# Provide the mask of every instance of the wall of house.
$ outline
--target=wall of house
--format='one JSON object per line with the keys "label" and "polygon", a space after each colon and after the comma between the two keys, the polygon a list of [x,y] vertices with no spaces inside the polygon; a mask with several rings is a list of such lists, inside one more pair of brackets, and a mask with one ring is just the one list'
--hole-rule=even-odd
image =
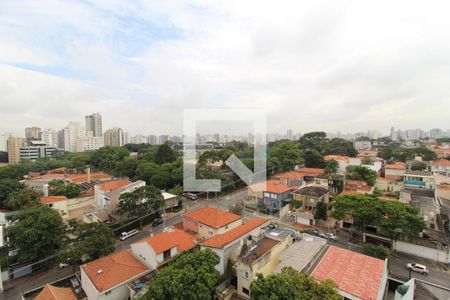
{"label": "wall of house", "polygon": [[401,241],[393,241],[393,249],[397,251],[405,253],[432,260],[438,262],[446,263],[446,264],[450,262],[449,257],[448,251],[430,248]]}
{"label": "wall of house", "polygon": [[57,211],[60,213],[63,219],[67,219],[69,217],[67,205],[67,200],[63,200],[61,201],[57,201],[48,206]]}
{"label": "wall of house", "polygon": [[385,178],[388,180],[402,180],[403,177],[405,173],[405,170],[403,169],[400,170],[396,169],[385,169]]}
{"label": "wall of house", "polygon": [[183,220],[183,228],[186,230],[193,231],[191,232],[197,233],[199,232],[199,228],[198,223],[186,217],[184,217]]}
{"label": "wall of house", "polygon": [[88,299],[89,300],[94,300],[98,299],[99,292],[98,292],[96,288],[83,269],[84,268],[80,268],[81,278],[81,284],[82,288],[86,295]]}
{"label": "wall of house", "polygon": [[384,270],[381,281],[380,288],[379,288],[377,300],[383,300],[385,297],[387,285],[388,277],[388,266],[387,259],[385,259],[384,264]]}
{"label": "wall of house", "polygon": [[152,269],[152,270],[157,268],[158,264],[158,263],[155,252],[153,250],[147,243],[143,242],[141,243],[137,243],[131,244],[131,250],[134,256],[144,264],[148,267]]}
{"label": "wall of house", "polygon": [[123,284],[116,287],[104,293],[99,295],[97,299],[100,300],[121,300],[128,299],[129,296],[130,298],[130,291],[126,283],[123,283]]}

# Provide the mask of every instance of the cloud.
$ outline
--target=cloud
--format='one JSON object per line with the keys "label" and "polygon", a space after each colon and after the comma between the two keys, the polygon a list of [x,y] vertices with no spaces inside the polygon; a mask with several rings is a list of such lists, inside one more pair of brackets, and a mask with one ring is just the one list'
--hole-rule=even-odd
{"label": "cloud", "polygon": [[47,5],[16,1],[3,3],[0,15],[0,74],[0,114],[2,118],[0,130],[22,132],[24,126],[60,127],[72,119],[82,120],[85,114],[100,111],[106,126],[120,126],[134,134],[180,133],[182,108],[228,107],[265,108],[268,112],[269,130],[283,132],[289,128],[301,133],[312,130],[347,131],[375,129],[387,132],[389,127],[408,128],[448,127],[448,112],[442,107],[450,107],[450,93],[447,87],[450,75],[450,22],[445,13],[449,7],[445,1],[427,7],[415,2],[325,1],[285,1],[279,2],[243,1],[138,1],[134,2],[112,1],[72,2],[48,1]]}

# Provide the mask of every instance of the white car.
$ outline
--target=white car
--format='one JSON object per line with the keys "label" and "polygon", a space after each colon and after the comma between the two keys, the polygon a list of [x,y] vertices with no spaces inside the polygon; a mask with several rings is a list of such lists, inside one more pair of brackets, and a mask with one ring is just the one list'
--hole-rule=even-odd
{"label": "white car", "polygon": [[408,270],[420,273],[424,275],[428,275],[428,271],[429,272],[426,266],[420,264],[412,263],[408,263],[406,266],[406,267]]}
{"label": "white car", "polygon": [[62,269],[69,266],[69,264],[67,263],[62,262],[60,263],[59,264],[59,269]]}

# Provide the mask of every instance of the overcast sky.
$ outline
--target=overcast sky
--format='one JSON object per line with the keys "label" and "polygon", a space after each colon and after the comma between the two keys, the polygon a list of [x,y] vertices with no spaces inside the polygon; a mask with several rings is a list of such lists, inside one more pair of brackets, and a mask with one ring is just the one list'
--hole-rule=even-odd
{"label": "overcast sky", "polygon": [[291,127],[296,133],[317,130],[352,132],[373,129],[387,132],[392,125],[398,128],[450,128],[450,3],[446,1],[263,1],[62,1],[33,1],[1,0],[0,5],[0,132],[23,133],[23,127],[30,126],[60,129],[72,120],[84,122],[85,114],[99,112],[103,115],[104,129],[117,125],[132,134],[177,134],[181,132],[183,108],[255,108],[267,110],[269,132],[284,132]]}

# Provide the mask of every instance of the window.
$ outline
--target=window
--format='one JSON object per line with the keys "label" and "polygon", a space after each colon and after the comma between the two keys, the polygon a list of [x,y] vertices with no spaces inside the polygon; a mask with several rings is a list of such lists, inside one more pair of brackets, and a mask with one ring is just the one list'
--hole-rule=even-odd
{"label": "window", "polygon": [[264,192],[264,196],[267,197],[271,197],[271,194],[267,192]]}
{"label": "window", "polygon": [[248,289],[243,287],[242,290],[243,293],[247,295],[249,295],[249,290]]}
{"label": "window", "polygon": [[248,278],[248,272],[246,271],[244,271],[244,277],[247,278]]}

